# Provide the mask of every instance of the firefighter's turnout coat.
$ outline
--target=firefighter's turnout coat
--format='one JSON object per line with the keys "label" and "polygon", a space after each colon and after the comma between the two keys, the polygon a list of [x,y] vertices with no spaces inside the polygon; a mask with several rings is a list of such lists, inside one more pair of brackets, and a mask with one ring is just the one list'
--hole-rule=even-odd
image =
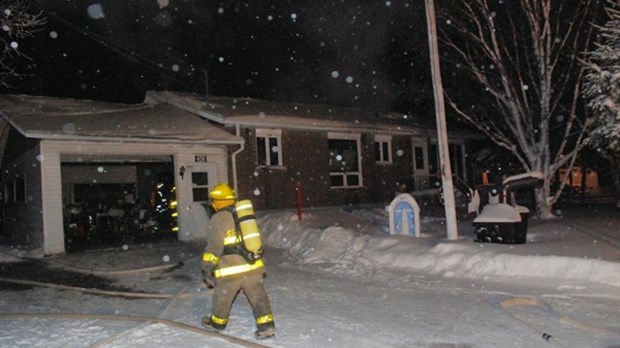
{"label": "firefighter's turnout coat", "polygon": [[213,302],[212,313],[210,318],[213,326],[219,329],[223,329],[227,326],[232,304],[237,294],[242,290],[252,307],[258,330],[275,326],[268,296],[263,285],[263,279],[265,275],[264,261],[260,259],[254,261],[248,260],[237,252],[242,247],[233,213],[231,209],[222,209],[214,214],[210,220],[210,231],[207,235],[207,244],[203,254],[202,269],[207,272],[212,271],[216,282],[212,302]]}

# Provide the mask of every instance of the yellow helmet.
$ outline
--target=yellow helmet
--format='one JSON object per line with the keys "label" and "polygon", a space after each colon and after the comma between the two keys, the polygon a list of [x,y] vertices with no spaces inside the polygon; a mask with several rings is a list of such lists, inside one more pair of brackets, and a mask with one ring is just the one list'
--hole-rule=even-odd
{"label": "yellow helmet", "polygon": [[210,198],[215,201],[220,200],[235,200],[236,198],[234,190],[228,185],[224,183],[220,183],[215,186],[210,192]]}

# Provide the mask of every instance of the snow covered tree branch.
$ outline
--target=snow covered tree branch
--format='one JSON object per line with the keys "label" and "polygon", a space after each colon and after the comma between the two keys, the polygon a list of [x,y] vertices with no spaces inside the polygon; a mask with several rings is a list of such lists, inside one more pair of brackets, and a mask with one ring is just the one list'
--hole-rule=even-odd
{"label": "snow covered tree branch", "polygon": [[620,208],[620,0],[606,0],[606,11],[609,19],[605,25],[598,28],[598,39],[594,50],[587,53],[587,59],[584,63],[586,70],[583,80],[583,95],[587,102],[588,108],[592,114],[588,121],[589,132],[585,142],[589,146],[597,150],[611,164],[614,174],[614,182],[617,198],[617,203]]}
{"label": "snow covered tree branch", "polygon": [[583,141],[585,115],[580,110],[580,78],[582,71],[578,56],[589,47],[592,29],[589,24],[598,6],[598,0],[526,0],[504,1],[478,0],[444,0],[440,16],[443,23],[440,27],[442,42],[445,48],[443,57],[445,70],[453,73],[447,75],[447,80],[453,79],[460,83],[448,84],[445,94],[450,106],[459,115],[474,125],[495,143],[513,154],[525,171],[541,171],[544,175],[544,184],[537,192],[537,208],[539,216],[545,218],[552,217],[552,207],[559,197],[564,185],[556,179],[559,169],[573,164]]}
{"label": "snow covered tree branch", "polygon": [[6,87],[10,87],[9,79],[21,75],[11,63],[17,58],[22,58],[29,59],[26,55],[22,54],[19,47],[20,40],[31,37],[37,31],[45,24],[45,19],[41,13],[28,13],[28,3],[24,0],[0,0],[0,9],[2,12],[0,15],[0,25],[1,29],[0,36],[1,49],[0,58],[0,84]]}

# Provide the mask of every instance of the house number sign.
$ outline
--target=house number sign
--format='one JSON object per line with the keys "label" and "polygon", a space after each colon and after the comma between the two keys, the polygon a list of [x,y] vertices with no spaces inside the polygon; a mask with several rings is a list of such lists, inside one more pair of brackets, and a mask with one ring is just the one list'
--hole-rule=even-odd
{"label": "house number sign", "polygon": [[207,155],[195,155],[195,162],[198,163],[206,163],[207,161]]}

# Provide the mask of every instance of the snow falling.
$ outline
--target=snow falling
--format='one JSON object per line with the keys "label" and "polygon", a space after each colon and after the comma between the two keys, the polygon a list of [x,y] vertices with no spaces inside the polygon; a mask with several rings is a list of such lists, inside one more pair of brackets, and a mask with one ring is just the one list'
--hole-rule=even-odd
{"label": "snow falling", "polygon": [[[547,221],[531,220],[526,244],[514,245],[474,242],[470,221],[459,221],[459,240],[447,240],[441,208],[423,204],[421,238],[390,234],[388,208],[349,206],[303,210],[303,217],[289,210],[260,212],[260,223],[267,246],[268,277],[264,282],[272,299],[278,331],[275,338],[264,343],[273,347],[410,347],[433,348],[540,347],[620,347],[620,243],[617,211],[599,211],[570,207],[557,208],[558,219]],[[299,7],[244,3],[192,4],[199,12],[180,1],[149,0],[150,8],[114,8],[103,2],[91,2],[81,7],[40,2],[51,15],[37,47],[22,39],[5,41],[9,52],[27,52],[27,79],[15,92],[122,101],[142,101],[146,90],[180,90],[198,93],[224,93],[277,100],[366,107],[381,110],[399,107],[406,120],[434,116],[432,90],[427,71],[425,25],[423,6],[390,1],[353,5],[340,2]],[[43,258],[42,251],[0,246],[0,346],[13,347],[228,347],[235,344],[199,331],[200,319],[209,312],[211,292],[202,286],[200,268],[201,243],[170,241],[161,243],[123,243],[108,248]],[[253,318],[248,302],[236,301],[226,334],[255,344]],[[108,292],[78,282],[86,275],[102,275],[115,290]],[[42,278],[14,271],[29,263],[45,268]],[[331,152],[335,165],[345,171],[356,159]],[[255,199],[268,199],[269,189],[249,187]],[[72,122],[62,125],[62,135],[73,135],[81,131]],[[515,85],[522,95],[532,96],[535,83]],[[552,113],[557,124],[572,123],[569,115]],[[74,272],[67,285],[59,283],[62,272]],[[499,72],[496,64],[478,65],[482,71]],[[78,12],[83,18],[76,23],[64,22]],[[501,24],[501,11],[492,11],[490,17]],[[409,151],[396,147],[393,154],[402,158]],[[453,77],[464,70],[463,64],[454,65]],[[112,169],[108,165],[95,167],[98,174]],[[141,125],[153,136],[157,131],[149,125]],[[612,99],[604,99],[605,107],[616,105]],[[12,31],[10,25],[2,25],[4,35]],[[312,181],[326,180],[324,176],[309,176]],[[268,120],[268,112],[258,112],[261,119]],[[128,298],[137,294],[161,297]],[[2,11],[5,18],[14,15],[10,10]],[[282,154],[276,145],[270,151]]]}

